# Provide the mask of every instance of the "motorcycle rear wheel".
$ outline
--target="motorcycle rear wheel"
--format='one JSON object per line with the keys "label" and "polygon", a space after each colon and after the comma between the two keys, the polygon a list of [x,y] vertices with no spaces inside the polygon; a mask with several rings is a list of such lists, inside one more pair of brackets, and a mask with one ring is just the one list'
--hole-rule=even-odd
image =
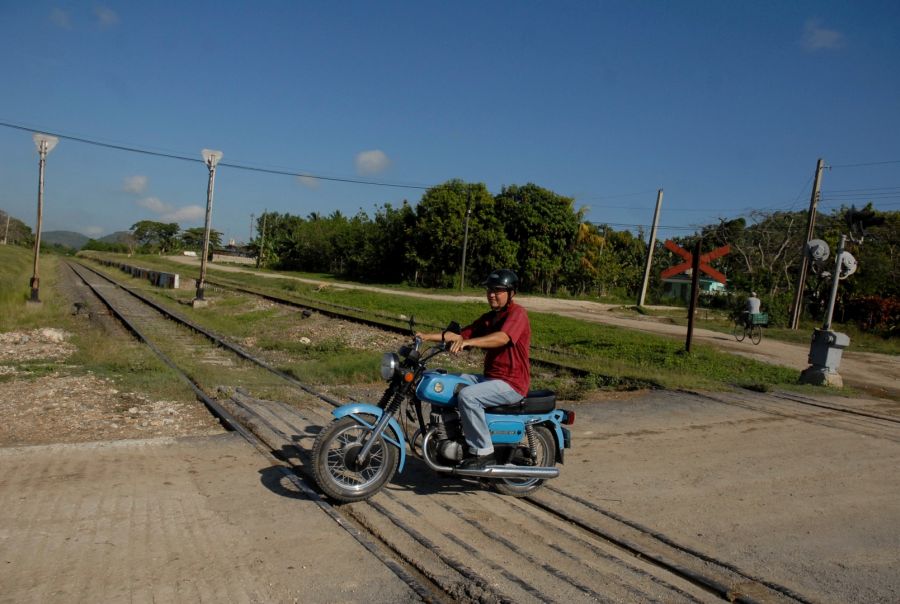
{"label": "motorcycle rear wheel", "polygon": [[[526,442],[520,445],[511,451],[506,463],[511,463],[516,465],[533,465],[541,467],[555,466],[555,449],[556,445],[554,437],[548,428],[544,426],[535,426],[534,430],[537,459],[532,463],[529,450]],[[541,487],[545,480],[536,478],[524,478],[518,479],[506,478],[494,480],[493,486],[500,493],[511,496],[520,497],[528,495]]]}
{"label": "motorcycle rear wheel", "polygon": [[[353,502],[367,499],[376,493],[394,474],[398,465],[398,457],[394,446],[389,444],[380,436],[371,449],[368,462],[364,467],[355,467],[356,456],[362,448],[371,432],[351,417],[343,417],[333,422],[318,435],[312,449],[313,472],[316,482],[325,494],[334,499],[343,502]],[[373,424],[376,418],[371,418]]]}

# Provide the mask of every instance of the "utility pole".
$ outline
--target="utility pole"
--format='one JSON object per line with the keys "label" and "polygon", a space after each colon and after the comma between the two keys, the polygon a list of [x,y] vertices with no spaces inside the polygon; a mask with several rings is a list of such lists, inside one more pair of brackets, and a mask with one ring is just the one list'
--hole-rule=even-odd
{"label": "utility pole", "polygon": [[469,221],[471,213],[471,194],[470,190],[467,194],[467,202],[465,218],[464,239],[462,253],[461,270],[460,291],[464,289],[466,261],[467,241],[468,235]]}
{"label": "utility pole", "polygon": [[34,133],[33,139],[39,154],[39,179],[38,196],[37,215],[34,250],[33,276],[31,280],[31,295],[29,303],[40,305],[39,292],[40,281],[39,270],[39,261],[43,207],[44,183],[44,173],[47,154],[58,144],[58,138],[40,133]]}
{"label": "utility pole", "polygon": [[258,251],[256,266],[257,269],[260,268],[264,249],[266,229],[267,209],[265,209],[263,216],[262,230],[260,236],[260,243]]}
{"label": "utility pole", "polygon": [[810,202],[807,225],[807,234],[802,244],[801,253],[802,258],[796,293],[794,298],[791,315],[790,328],[795,330],[798,328],[802,307],[803,296],[809,261],[807,251],[807,244],[813,237],[818,202],[820,197],[821,177],[824,166],[824,159],[818,158]]}
{"label": "utility pole", "polygon": [[192,306],[199,307],[205,306],[204,291],[205,288],[207,259],[209,251],[209,245],[211,222],[211,212],[213,200],[216,167],[218,162],[222,157],[222,152],[208,149],[203,149],[201,154],[209,172],[203,248],[203,253],[201,260],[200,278],[197,284],[196,295]]}
{"label": "utility pole", "polygon": [[639,308],[644,305],[650,274],[655,245],[658,223],[663,195],[663,189],[658,190],[656,205],[649,242],[643,281],[641,290],[637,305]]}
{"label": "utility pole", "polygon": [[248,244],[252,241],[253,236],[254,220],[254,215],[255,214],[251,213],[250,218],[250,229],[249,233]]}

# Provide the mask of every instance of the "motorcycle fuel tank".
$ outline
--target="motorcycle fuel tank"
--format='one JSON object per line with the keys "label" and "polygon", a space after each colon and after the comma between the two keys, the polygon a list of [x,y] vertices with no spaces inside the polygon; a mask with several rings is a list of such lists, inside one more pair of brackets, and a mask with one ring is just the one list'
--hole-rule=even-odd
{"label": "motorcycle fuel tank", "polygon": [[461,378],[457,375],[445,373],[428,371],[423,376],[416,389],[416,394],[419,400],[425,401],[437,406],[456,406],[456,393],[463,387],[471,385],[471,382]]}

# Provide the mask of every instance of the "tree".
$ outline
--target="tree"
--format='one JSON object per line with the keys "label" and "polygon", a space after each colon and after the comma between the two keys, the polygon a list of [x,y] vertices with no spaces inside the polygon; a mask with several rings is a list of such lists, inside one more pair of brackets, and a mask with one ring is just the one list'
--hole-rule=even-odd
{"label": "tree", "polygon": [[[185,229],[180,236],[180,240],[183,248],[200,252],[202,252],[205,231],[205,227],[196,227]],[[214,229],[210,229],[209,242],[211,250],[221,247],[222,233]]]}
{"label": "tree", "polygon": [[551,191],[530,183],[521,187],[514,185],[504,188],[496,198],[497,212],[504,220],[507,238],[517,244],[517,263],[519,270],[524,289],[536,289],[544,293],[554,292],[560,283],[566,256],[572,252],[584,210],[574,211],[574,199],[558,195]]}
{"label": "tree", "polygon": [[576,295],[600,289],[601,279],[601,262],[606,240],[596,225],[584,222],[579,224],[572,255],[568,255],[564,270],[564,283],[568,290]]}
{"label": "tree", "polygon": [[[7,238],[7,244],[28,247],[33,247],[34,243],[34,235],[30,227],[21,221],[9,215],[4,212],[0,211],[0,242],[5,234]],[[9,219],[8,234],[7,231],[7,217]]]}
{"label": "tree", "polygon": [[161,254],[163,254],[173,250],[178,240],[177,237],[181,227],[176,223],[165,223],[147,220],[143,220],[133,224],[130,230],[140,246],[146,251],[156,251]]}
{"label": "tree", "polygon": [[126,243],[118,242],[111,242],[101,241],[94,239],[90,239],[82,246],[81,250],[89,250],[122,253],[129,253],[129,247]]}
{"label": "tree", "polygon": [[428,286],[449,287],[459,283],[465,228],[466,213],[470,208],[467,254],[467,275],[485,276],[493,269],[499,267],[513,268],[515,263],[515,245],[506,238],[505,223],[498,216],[494,199],[482,183],[465,183],[460,180],[452,180],[426,191],[416,209],[416,224],[414,237],[416,244],[416,281]]}
{"label": "tree", "polygon": [[386,204],[376,211],[370,234],[366,241],[366,257],[368,265],[366,269],[370,280],[377,281],[415,283],[418,263],[418,251],[415,244],[416,224],[416,212],[405,199],[399,208],[393,208],[390,204]]}
{"label": "tree", "polygon": [[731,253],[723,258],[722,262],[729,279],[728,287],[732,290],[766,292],[769,297],[774,298],[793,291],[802,258],[799,251],[805,238],[805,215],[800,212],[779,212],[767,213],[760,211],[752,211],[749,216],[753,222],[748,228],[743,218],[705,227],[701,231],[704,242],[710,241],[709,249],[727,244],[731,245]]}

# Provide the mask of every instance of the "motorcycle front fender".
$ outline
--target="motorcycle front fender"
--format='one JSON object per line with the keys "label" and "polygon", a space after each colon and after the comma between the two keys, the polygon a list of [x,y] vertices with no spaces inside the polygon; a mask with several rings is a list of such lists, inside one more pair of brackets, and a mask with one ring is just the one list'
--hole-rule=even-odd
{"label": "motorcycle front fender", "polygon": [[[333,410],[332,414],[338,419],[349,416],[363,426],[371,430],[383,414],[383,409],[371,404],[361,403],[349,403]],[[396,419],[391,417],[383,435],[384,440],[398,448],[400,454],[398,472],[402,472],[405,463],[406,451],[406,445],[403,431]],[[375,423],[371,423],[361,416],[365,414],[377,417]]]}

